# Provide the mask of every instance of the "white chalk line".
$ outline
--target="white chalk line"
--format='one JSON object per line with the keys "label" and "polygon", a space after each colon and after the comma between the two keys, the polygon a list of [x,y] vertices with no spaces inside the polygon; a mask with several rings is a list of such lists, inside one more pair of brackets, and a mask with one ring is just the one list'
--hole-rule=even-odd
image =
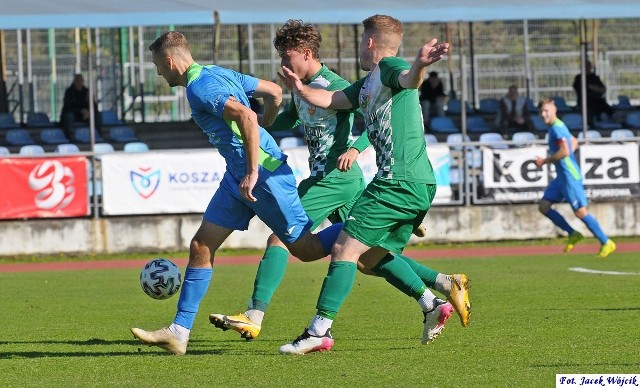
{"label": "white chalk line", "polygon": [[573,267],[569,268],[570,271],[586,273],[598,274],[607,275],[640,275],[640,273],[636,272],[628,272],[608,271],[596,270],[580,267]]}

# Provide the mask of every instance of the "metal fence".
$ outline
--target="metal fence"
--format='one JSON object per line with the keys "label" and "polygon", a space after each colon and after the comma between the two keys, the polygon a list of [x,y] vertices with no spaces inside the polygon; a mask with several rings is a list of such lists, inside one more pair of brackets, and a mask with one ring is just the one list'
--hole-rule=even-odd
{"label": "metal fence", "polygon": [[[58,119],[63,94],[77,72],[87,75],[88,60],[94,69],[96,97],[100,110],[114,110],[128,121],[181,121],[191,117],[182,89],[169,87],[156,74],[147,46],[159,35],[174,26],[158,26],[110,29],[20,30],[4,31],[4,42],[9,109],[15,116],[16,121],[23,122],[28,111],[45,111],[54,122]],[[468,82],[466,99],[477,106],[481,98],[503,96],[510,84],[516,84],[534,100],[544,96],[558,95],[575,104],[575,94],[572,89],[573,77],[579,72],[580,44],[577,21],[513,21],[475,23],[406,23],[404,40],[399,55],[411,61],[419,47],[433,37],[453,43],[451,56],[432,67],[446,81],[446,88],[460,96],[461,80]],[[218,47],[214,46],[214,26],[189,26],[179,28],[189,38],[195,60],[203,64],[214,63],[278,82],[279,59],[271,43],[278,25],[220,25]],[[640,103],[640,55],[636,42],[640,41],[640,24],[638,19],[593,20],[588,23],[588,54],[608,88],[606,98],[614,104],[620,95],[627,95],[636,106]],[[325,64],[352,82],[363,75],[357,62],[358,44],[363,28],[359,25],[319,25],[324,40],[320,56]],[[93,42],[93,51],[87,48],[87,33]]]}

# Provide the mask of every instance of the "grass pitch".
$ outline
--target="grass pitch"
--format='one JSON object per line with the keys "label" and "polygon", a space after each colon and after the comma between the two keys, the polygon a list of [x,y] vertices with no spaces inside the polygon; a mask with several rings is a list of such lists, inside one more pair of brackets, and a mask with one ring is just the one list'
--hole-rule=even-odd
{"label": "grass pitch", "polygon": [[[358,274],[353,290],[336,319],[333,332],[336,343],[332,352],[302,356],[279,356],[277,348],[300,334],[315,313],[315,303],[328,263],[292,264],[266,315],[262,333],[255,341],[247,342],[231,331],[222,332],[208,323],[209,312],[233,314],[243,311],[251,292],[256,265],[217,265],[208,294],[201,304],[186,356],[168,356],[161,349],[140,345],[128,331],[132,326],[155,330],[172,322],[178,297],[163,301],[150,300],[141,290],[138,281],[139,269],[21,273],[0,273],[2,288],[2,333],[0,337],[0,379],[4,387],[81,386],[155,387],[160,386],[336,386],[531,387],[554,386],[556,373],[638,373],[640,369],[640,282],[638,253],[617,253],[604,260],[590,255],[571,255],[429,260],[423,263],[444,273],[465,272],[471,279],[472,319],[468,328],[462,328],[456,315],[449,320],[443,334],[432,344],[421,346],[422,316],[416,302],[392,288],[382,279]],[[637,275],[602,275],[569,271],[570,267],[633,273]]]}

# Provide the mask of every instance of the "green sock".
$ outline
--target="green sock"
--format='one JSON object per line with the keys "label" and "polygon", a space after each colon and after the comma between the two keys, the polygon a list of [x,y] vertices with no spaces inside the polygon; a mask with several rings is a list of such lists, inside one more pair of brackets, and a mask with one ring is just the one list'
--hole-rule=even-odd
{"label": "green sock", "polygon": [[330,263],[327,275],[324,280],[318,300],[316,308],[319,316],[333,320],[334,319],[342,304],[350,292],[354,283],[357,267],[355,263],[344,261]]}
{"label": "green sock", "polygon": [[421,279],[426,286],[430,288],[434,288],[436,283],[436,279],[439,272],[419,263],[412,259],[403,255],[395,255],[395,257],[399,258],[407,262],[411,268]]}
{"label": "green sock", "polygon": [[419,276],[413,271],[411,267],[406,261],[400,258],[403,256],[395,257],[391,254],[387,254],[373,269],[374,272],[378,273],[382,276],[393,286],[407,295],[417,300],[422,296],[426,288],[425,284]]}
{"label": "green sock", "polygon": [[252,304],[249,308],[257,309],[264,312],[268,306],[276,289],[277,289],[283,278],[286,269],[289,253],[286,249],[278,246],[268,246],[258,268],[254,284],[254,290],[252,296]]}

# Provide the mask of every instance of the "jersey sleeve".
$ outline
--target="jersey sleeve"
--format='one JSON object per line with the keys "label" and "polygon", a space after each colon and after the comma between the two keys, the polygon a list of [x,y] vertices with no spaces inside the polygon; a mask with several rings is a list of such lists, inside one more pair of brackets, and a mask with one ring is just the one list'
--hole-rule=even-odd
{"label": "jersey sleeve", "polygon": [[404,60],[400,58],[396,57],[386,57],[381,60],[378,64],[380,68],[380,75],[382,84],[385,86],[396,89],[402,89],[402,86],[400,84],[399,77],[402,72],[410,69],[410,65]]}
{"label": "jersey sleeve", "polygon": [[360,107],[359,98],[359,94],[362,87],[366,78],[366,77],[359,80],[342,90],[345,94],[354,109],[358,108]]}
{"label": "jersey sleeve", "polygon": [[359,153],[361,153],[370,145],[370,141],[367,135],[366,131],[365,131],[356,139],[350,147],[350,148],[354,148],[358,150]]}

